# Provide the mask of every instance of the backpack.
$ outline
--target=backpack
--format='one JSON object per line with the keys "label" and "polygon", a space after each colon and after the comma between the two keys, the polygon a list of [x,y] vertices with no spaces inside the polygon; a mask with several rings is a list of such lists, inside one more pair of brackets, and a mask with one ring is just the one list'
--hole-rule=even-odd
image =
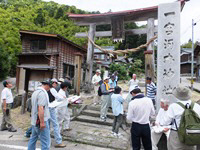
{"label": "backpack", "polygon": [[179,140],[183,143],[187,145],[196,145],[200,144],[200,119],[198,115],[193,109],[195,103],[193,101],[189,107],[183,105],[182,103],[178,102],[177,102],[184,110],[183,114],[182,114],[179,128],[177,128],[176,120],[175,123],[176,127],[178,131]]}
{"label": "backpack", "polygon": [[101,86],[99,86],[98,91],[98,96],[102,96]]}

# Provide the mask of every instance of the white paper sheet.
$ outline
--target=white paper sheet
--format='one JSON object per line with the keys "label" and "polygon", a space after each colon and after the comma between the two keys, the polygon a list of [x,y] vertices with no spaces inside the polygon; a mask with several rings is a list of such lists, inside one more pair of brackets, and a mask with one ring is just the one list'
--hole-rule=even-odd
{"label": "white paper sheet", "polygon": [[63,103],[63,101],[57,102],[59,101],[54,100],[56,101],[54,101],[50,103],[49,102],[49,107],[52,108],[53,108],[57,107]]}

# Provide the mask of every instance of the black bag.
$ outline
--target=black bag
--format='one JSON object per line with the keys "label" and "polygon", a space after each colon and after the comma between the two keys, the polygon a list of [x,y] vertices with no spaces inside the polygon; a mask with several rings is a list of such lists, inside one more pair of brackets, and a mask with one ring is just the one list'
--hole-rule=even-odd
{"label": "black bag", "polygon": [[98,91],[98,96],[102,96],[101,86],[99,86]]}

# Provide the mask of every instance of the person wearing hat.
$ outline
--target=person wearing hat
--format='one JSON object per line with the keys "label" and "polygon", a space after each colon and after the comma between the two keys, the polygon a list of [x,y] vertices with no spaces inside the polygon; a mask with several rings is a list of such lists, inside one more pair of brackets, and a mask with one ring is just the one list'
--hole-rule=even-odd
{"label": "person wearing hat", "polygon": [[92,83],[94,86],[94,90],[95,96],[93,100],[93,104],[97,105],[95,104],[99,103],[100,99],[100,98],[98,94],[98,89],[100,85],[99,81],[100,82],[102,80],[100,75],[101,73],[102,72],[98,69],[97,68],[96,73],[92,78]]}
{"label": "person wearing hat", "polygon": [[[174,103],[170,105],[167,111],[167,115],[163,116],[163,118],[160,122],[161,125],[169,125],[173,122],[170,133],[168,141],[168,149],[171,150],[193,150],[194,148],[194,146],[189,146],[184,144],[180,142],[178,135],[177,128],[179,128],[180,124],[181,117],[184,111],[184,110],[179,104],[175,103]],[[192,93],[190,89],[182,85],[180,85],[175,89],[174,89],[172,93],[174,96],[178,101],[179,102],[186,106],[189,105],[191,105],[191,100],[190,100]],[[195,102],[193,109],[198,115],[199,117],[200,115],[200,105],[196,103]]]}
{"label": "person wearing hat", "polygon": [[1,100],[3,113],[3,117],[1,127],[1,131],[8,130],[10,132],[16,132],[17,130],[13,127],[11,119],[11,110],[13,102],[13,96],[11,91],[12,85],[12,83],[8,81],[3,81],[4,90],[3,88],[1,95]]}
{"label": "person wearing hat", "polygon": [[114,89],[117,85],[115,78],[115,77],[114,73],[109,80],[109,83],[110,89]]}
{"label": "person wearing hat", "polygon": [[[66,145],[62,143],[62,138],[60,132],[59,125],[57,119],[56,112],[56,108],[52,108],[54,107],[50,108],[49,107],[50,115],[50,120],[49,124],[52,123],[54,132],[54,136],[56,143],[55,147],[58,148],[62,148],[66,147]],[[56,90],[57,85],[58,87],[58,83],[57,79],[54,78],[50,81],[52,82],[52,86],[50,90],[48,91],[49,99],[49,103],[51,103],[56,100],[58,101],[62,101],[64,98],[65,97],[61,97]]]}
{"label": "person wearing hat", "polygon": [[42,82],[42,86],[36,89],[33,93],[31,99],[32,104],[31,119],[32,131],[32,135],[28,143],[28,150],[31,150],[36,149],[36,143],[39,137],[40,137],[41,149],[49,150],[50,148],[51,143],[50,136],[50,131],[49,122],[50,116],[49,109],[48,104],[49,106],[49,97],[47,91],[49,91],[51,86],[51,80],[49,79]]}
{"label": "person wearing hat", "polygon": [[138,88],[131,90],[131,93],[134,98],[135,96],[134,100],[133,100],[129,103],[127,116],[127,120],[129,120],[132,122],[131,133],[131,137],[133,150],[140,150],[141,146],[141,140],[142,138],[142,143],[145,150],[152,150],[151,135],[150,125],[149,127],[150,122],[149,118],[154,115],[155,115],[155,112],[153,104],[149,98],[145,97],[143,96],[145,95],[141,95],[141,90]]}
{"label": "person wearing hat", "polygon": [[108,105],[111,98],[110,97],[110,93],[114,91],[114,89],[110,89],[110,87],[108,83],[109,81],[109,77],[104,77],[104,83],[102,83],[100,87],[101,89],[102,96],[101,97],[102,104],[101,105],[100,118],[102,121],[106,121],[108,108],[109,107]]}
{"label": "person wearing hat", "polygon": [[[57,118],[59,125],[60,129],[60,133],[61,132],[63,128],[63,131],[69,131],[72,129],[68,126],[70,126],[70,115],[67,107],[68,107],[68,103],[67,106],[63,106],[57,108]],[[62,82],[60,86],[61,88],[58,93],[59,95],[65,99],[67,98],[66,95],[66,90],[72,85],[68,82]]]}

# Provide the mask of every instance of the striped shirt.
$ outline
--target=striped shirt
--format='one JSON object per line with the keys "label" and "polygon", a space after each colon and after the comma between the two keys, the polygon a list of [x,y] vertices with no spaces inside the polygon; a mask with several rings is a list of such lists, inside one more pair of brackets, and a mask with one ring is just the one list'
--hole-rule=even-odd
{"label": "striped shirt", "polygon": [[149,84],[147,84],[147,97],[151,99],[155,99],[156,91],[156,87],[154,83],[152,82]]}

